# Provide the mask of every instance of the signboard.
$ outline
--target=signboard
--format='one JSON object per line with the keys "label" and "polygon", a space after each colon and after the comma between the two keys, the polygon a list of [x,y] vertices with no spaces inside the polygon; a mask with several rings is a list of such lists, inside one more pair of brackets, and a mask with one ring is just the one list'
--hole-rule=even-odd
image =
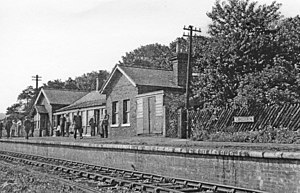
{"label": "signboard", "polygon": [[237,123],[247,123],[245,122],[253,123],[254,121],[254,116],[240,116],[238,117],[234,117],[234,122]]}

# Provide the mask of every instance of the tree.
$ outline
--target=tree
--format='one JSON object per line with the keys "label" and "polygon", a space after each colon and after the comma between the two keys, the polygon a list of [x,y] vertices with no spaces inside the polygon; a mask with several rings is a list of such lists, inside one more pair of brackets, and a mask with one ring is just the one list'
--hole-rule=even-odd
{"label": "tree", "polygon": [[44,88],[59,89],[78,90],[91,91],[96,89],[96,81],[98,77],[99,85],[99,89],[101,88],[107,78],[108,78],[109,74],[107,71],[103,70],[99,70],[97,73],[97,71],[93,71],[89,73],[83,74],[82,76],[76,77],[73,81],[73,79],[69,77],[66,81],[64,81],[57,79],[53,81],[48,81],[47,84],[44,84]]}
{"label": "tree", "polygon": [[[271,104],[285,102],[296,102],[296,97],[298,94],[295,89],[297,78],[297,72],[294,65],[299,64],[299,17],[287,19],[281,19],[284,17],[279,13],[280,4],[274,2],[270,5],[258,5],[257,2],[251,2],[248,0],[230,0],[222,2],[217,1],[212,10],[207,15],[212,19],[212,23],[209,27],[209,32],[210,36],[206,44],[202,44],[202,53],[196,62],[196,66],[201,75],[194,81],[193,88],[194,94],[200,101],[204,101],[213,106],[251,105]],[[271,77],[276,77],[276,79],[265,80],[265,85],[259,84],[260,77],[267,79]],[[279,74],[287,71],[291,74],[284,78]],[[266,93],[270,93],[267,95],[277,95],[272,99],[266,95],[266,97],[261,97]],[[277,86],[279,85],[290,85],[288,86]],[[275,81],[277,84],[270,84]]]}
{"label": "tree", "polygon": [[18,113],[21,107],[22,107],[22,103],[16,103],[7,108],[7,112],[6,113],[7,115],[14,114]]}
{"label": "tree", "polygon": [[75,80],[73,80],[70,76],[64,83],[63,89],[64,88],[70,90],[78,90],[79,89]]}
{"label": "tree", "polygon": [[32,86],[29,86],[25,89],[19,94],[17,99],[18,99],[20,106],[19,108],[18,106],[18,112],[22,114],[27,115],[29,114],[31,110],[35,100],[38,93]]}
{"label": "tree", "polygon": [[25,103],[23,102],[25,101],[27,105],[30,99],[31,100],[34,96],[36,94],[34,88],[31,86],[29,86],[25,89],[19,94],[17,99],[21,102]]}
{"label": "tree", "polygon": [[132,51],[125,54],[125,56],[122,56],[122,61],[118,61],[120,65],[129,66],[139,66],[148,67],[161,68],[163,69],[172,67],[171,66],[169,62],[168,64],[169,58],[173,56],[172,52],[168,46],[161,45],[157,43],[155,44],[151,44],[144,46],[142,46]]}
{"label": "tree", "polygon": [[274,40],[276,44],[273,49],[276,54],[273,58],[273,60],[269,65],[259,72],[250,73],[243,77],[237,90],[238,95],[234,99],[234,103],[240,105],[248,104],[246,105],[256,106],[277,104],[294,103],[300,102],[299,98],[300,98],[299,86],[300,77],[298,68],[300,61],[300,19],[298,15],[297,17],[284,19],[278,25],[278,30],[274,36]]}
{"label": "tree", "polygon": [[75,78],[75,81],[77,85],[78,89],[83,90],[89,91],[96,90],[96,81],[98,77],[99,90],[100,89],[106,80],[108,78],[109,74],[107,71],[103,70],[99,70],[98,72],[94,71],[91,72]]}
{"label": "tree", "polygon": [[45,86],[43,86],[44,88],[59,89],[63,89],[65,88],[65,84],[66,83],[62,82],[62,80],[58,79],[55,80],[46,82],[48,83],[43,85]]}

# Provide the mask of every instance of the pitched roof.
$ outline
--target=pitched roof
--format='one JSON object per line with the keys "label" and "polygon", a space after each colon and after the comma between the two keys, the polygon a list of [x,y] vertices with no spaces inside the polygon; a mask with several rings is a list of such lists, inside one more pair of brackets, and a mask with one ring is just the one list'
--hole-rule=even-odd
{"label": "pitched roof", "polygon": [[105,84],[101,90],[102,93],[106,88],[116,71],[120,71],[134,86],[140,85],[141,86],[155,86],[159,87],[176,88],[183,88],[180,86],[176,85],[175,81],[174,80],[174,74],[172,70],[160,69],[155,69],[139,67],[133,67],[116,65],[111,74],[108,80]]}
{"label": "pitched roof", "polygon": [[174,80],[174,76],[173,71],[169,70],[159,69],[141,68],[137,67],[130,67],[120,66],[121,69],[138,85],[160,86],[165,87],[174,87],[178,88]]}
{"label": "pitched roof", "polygon": [[83,91],[66,90],[52,89],[45,89],[43,88],[40,92],[38,96],[35,105],[43,92],[44,97],[47,99],[50,104],[55,104],[68,105],[72,103],[82,97],[88,93],[89,92]]}
{"label": "pitched roof", "polygon": [[97,91],[92,91],[68,106],[62,108],[57,110],[56,112],[59,112],[71,110],[83,108],[92,107],[105,105],[106,101],[106,96],[101,94]]}

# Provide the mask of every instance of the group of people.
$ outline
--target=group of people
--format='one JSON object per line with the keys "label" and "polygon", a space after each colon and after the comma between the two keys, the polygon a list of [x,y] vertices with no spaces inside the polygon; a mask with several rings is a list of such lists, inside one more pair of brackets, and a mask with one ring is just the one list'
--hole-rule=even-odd
{"label": "group of people", "polygon": [[[65,136],[69,137],[71,133],[70,128],[71,125],[73,125],[74,135],[75,140],[77,137],[77,133],[79,133],[79,136],[81,140],[83,137],[83,133],[82,118],[79,111],[74,115],[73,120],[73,124],[71,124],[71,120],[69,114],[62,115],[60,118],[60,123],[57,127],[57,135],[59,135],[63,137]],[[101,136],[103,138],[107,138],[108,136],[108,122],[109,118],[108,114],[106,114],[103,120],[98,122],[98,125],[93,117],[89,120],[89,124],[91,128],[91,136],[95,136],[96,134],[96,127],[98,128],[97,130],[97,134]]]}
{"label": "group of people", "polygon": [[108,127],[109,115],[107,114],[106,113],[102,121],[99,121],[98,124],[96,122],[93,117],[89,120],[89,124],[91,127],[91,136],[95,136],[96,134],[96,126],[97,128],[97,134],[101,136],[103,138],[107,138],[108,136]]}
{"label": "group of people", "polygon": [[[25,132],[25,138],[27,139],[29,138],[29,134],[33,137],[34,130],[33,123],[28,116],[27,116],[23,122],[20,118],[19,120],[9,118],[9,117],[4,120],[0,121],[0,138],[2,138],[3,128],[5,128],[7,136],[6,134],[7,139],[8,138],[13,137],[19,137],[23,136],[23,128]],[[31,134],[30,132],[31,130]]]}
{"label": "group of people", "polygon": [[57,130],[58,134],[56,134],[64,137],[65,136],[69,137],[70,133],[71,120],[70,119],[69,114],[67,114],[60,117],[60,123],[57,127]]}

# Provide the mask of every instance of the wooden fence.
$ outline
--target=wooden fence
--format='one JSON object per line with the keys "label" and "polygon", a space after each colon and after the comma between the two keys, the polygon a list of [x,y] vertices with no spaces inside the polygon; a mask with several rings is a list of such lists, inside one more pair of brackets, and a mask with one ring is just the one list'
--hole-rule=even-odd
{"label": "wooden fence", "polygon": [[[230,127],[230,131],[236,131],[257,130],[261,129],[268,125],[276,127],[285,127],[289,129],[294,130],[300,128],[300,104],[290,104],[282,106],[274,106],[251,109],[242,108],[238,109],[226,109],[212,110],[208,110],[190,111],[189,115],[191,127],[200,127],[206,129],[213,129],[217,131],[223,131]],[[234,117],[246,117],[249,116],[254,117],[254,122],[234,122]]]}

